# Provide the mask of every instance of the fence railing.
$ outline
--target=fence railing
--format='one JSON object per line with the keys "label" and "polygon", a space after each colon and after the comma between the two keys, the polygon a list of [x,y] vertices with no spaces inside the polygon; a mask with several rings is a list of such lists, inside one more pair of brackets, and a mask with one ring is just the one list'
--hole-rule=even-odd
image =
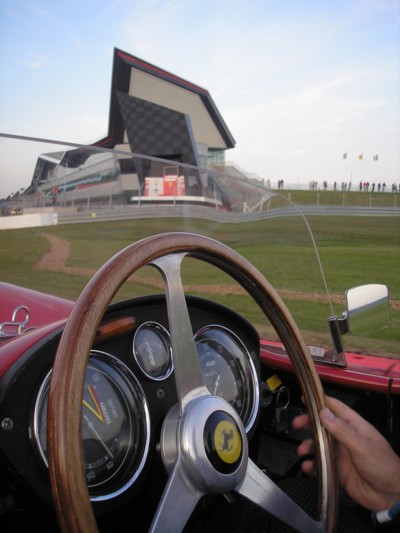
{"label": "fence railing", "polygon": [[[140,206],[140,196],[134,201],[127,204],[126,199],[119,195],[110,194],[100,198],[94,198],[89,195],[76,201],[72,198],[61,197],[55,199],[48,197],[38,199],[35,195],[21,195],[15,198],[0,201],[0,216],[12,216],[46,210],[62,211],[85,212],[120,209],[126,206]],[[291,203],[303,206],[349,208],[380,208],[391,209],[400,207],[400,192],[335,191],[315,190],[310,191],[286,189],[279,189],[278,193]]]}

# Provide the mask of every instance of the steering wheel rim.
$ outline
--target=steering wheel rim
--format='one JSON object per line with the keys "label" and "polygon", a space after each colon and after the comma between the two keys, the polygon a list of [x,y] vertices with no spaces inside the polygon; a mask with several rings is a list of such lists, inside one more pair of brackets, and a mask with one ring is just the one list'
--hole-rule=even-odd
{"label": "steering wheel rim", "polygon": [[[241,256],[228,247],[210,238],[190,233],[165,233],[141,240],[123,249],[103,265],[88,283],[74,306],[61,338],[54,363],[49,394],[48,419],[48,434],[49,466],[53,497],[59,523],[63,531],[97,532],[97,525],[91,505],[83,467],[83,455],[81,441],[81,418],[75,415],[81,411],[85,372],[90,350],[98,327],[107,307],[122,284],[134,273],[146,264],[155,263],[167,255],[186,254],[209,263],[223,270],[238,282],[256,302],[270,321],[282,341],[291,360],[299,381],[310,417],[314,439],[317,466],[318,496],[317,524],[326,531],[333,531],[337,507],[337,477],[334,464],[334,451],[333,440],[320,423],[318,413],[325,406],[323,389],[310,354],[294,320],[276,291],[258,270]],[[242,493],[246,495],[246,486]]]}

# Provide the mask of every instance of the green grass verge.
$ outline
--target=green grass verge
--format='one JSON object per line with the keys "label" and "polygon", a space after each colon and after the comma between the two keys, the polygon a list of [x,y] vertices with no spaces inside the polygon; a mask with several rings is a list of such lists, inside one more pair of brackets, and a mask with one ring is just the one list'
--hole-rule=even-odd
{"label": "green grass verge", "polygon": [[398,193],[386,192],[370,192],[356,190],[353,186],[353,190],[344,192],[340,190],[335,191],[331,190],[310,191],[306,190],[296,190],[290,191],[282,190],[278,192],[297,205],[318,205],[337,206],[360,207],[366,206],[377,207],[400,207],[400,196]]}
{"label": "green grass verge", "polygon": [[[75,300],[89,280],[87,276],[39,270],[35,268],[39,260],[51,247],[43,233],[58,236],[68,241],[71,247],[71,255],[66,265],[95,271],[120,249],[150,234],[170,231],[183,230],[209,234],[234,248],[257,266],[278,291],[292,290],[302,293],[323,294],[323,286],[316,268],[315,252],[310,245],[310,237],[298,218],[289,217],[256,223],[236,224],[217,224],[210,221],[187,219],[183,221],[174,219],[139,220],[63,225],[51,227],[0,231],[0,280]],[[363,283],[377,282],[388,284],[392,300],[400,301],[400,217],[344,217],[310,216],[308,221],[314,233],[330,292],[342,295],[347,288]],[[326,335],[326,319],[331,312],[327,304],[298,300],[288,295],[283,297],[308,342],[330,342]],[[365,349],[395,356],[399,354],[400,336],[400,310],[392,309],[392,327],[379,334],[371,333],[368,338],[346,337],[345,342],[346,348],[361,351]],[[225,275],[206,265],[193,261],[188,261],[184,271],[184,280],[194,285],[233,284]],[[256,307],[241,296],[233,295],[227,296],[217,295],[218,301],[242,312],[262,330],[268,331],[268,326]],[[118,299],[158,292],[149,285],[126,283],[119,293]],[[160,276],[154,269],[147,268],[145,275],[151,278]],[[340,316],[345,307],[341,304],[334,304],[334,313]]]}

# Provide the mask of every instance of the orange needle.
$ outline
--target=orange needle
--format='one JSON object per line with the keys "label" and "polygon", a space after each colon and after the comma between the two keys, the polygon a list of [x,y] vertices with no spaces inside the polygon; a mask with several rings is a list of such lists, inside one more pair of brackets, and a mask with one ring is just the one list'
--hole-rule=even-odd
{"label": "orange needle", "polygon": [[92,407],[89,403],[84,400],[82,400],[83,405],[89,409],[101,422],[104,422],[104,418],[102,410],[96,397],[95,392],[90,385],[86,385],[86,388],[94,404],[95,408]]}

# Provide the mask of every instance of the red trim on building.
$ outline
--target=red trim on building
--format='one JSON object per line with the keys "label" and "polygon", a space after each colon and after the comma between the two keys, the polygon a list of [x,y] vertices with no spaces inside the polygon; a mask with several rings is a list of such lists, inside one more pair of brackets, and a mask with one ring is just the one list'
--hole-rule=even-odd
{"label": "red trim on building", "polygon": [[185,86],[189,89],[193,90],[206,96],[209,96],[209,92],[206,90],[179,77],[172,74],[162,69],[151,64],[129,55],[119,50],[116,54],[124,60],[134,64],[140,68],[172,81],[182,86]]}

